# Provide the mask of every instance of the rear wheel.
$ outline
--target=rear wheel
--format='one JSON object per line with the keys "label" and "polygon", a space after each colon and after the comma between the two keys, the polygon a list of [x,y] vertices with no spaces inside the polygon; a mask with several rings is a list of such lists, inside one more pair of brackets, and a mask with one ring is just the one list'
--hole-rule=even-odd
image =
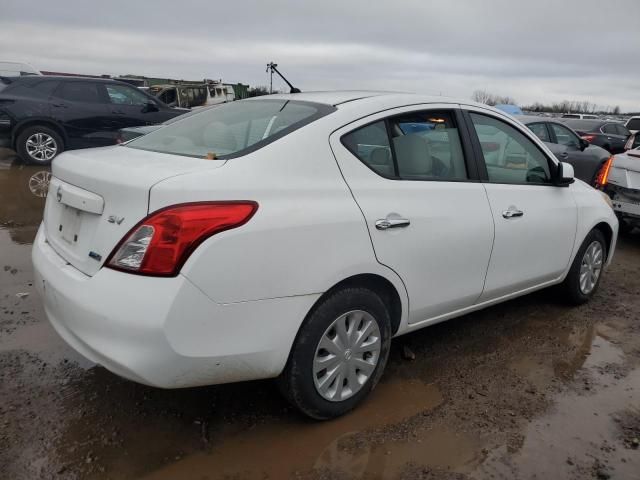
{"label": "rear wheel", "polygon": [[291,403],[305,414],[315,419],[329,419],[345,414],[362,401],[376,385],[383,372],[388,357],[391,337],[391,320],[386,307],[378,295],[366,288],[352,287],[337,291],[331,294],[318,305],[303,324],[294,344],[286,367],[279,380],[281,390]]}
{"label": "rear wheel", "polygon": [[577,305],[587,302],[595,293],[599,285],[606,258],[606,242],[604,236],[600,230],[594,229],[588,234],[580,248],[574,260],[570,270],[565,280],[561,286],[566,299],[571,303]]}
{"label": "rear wheel", "polygon": [[64,150],[63,142],[61,136],[54,130],[46,126],[37,125],[25,128],[18,136],[16,142],[16,150],[23,161],[27,163],[45,165],[50,163],[52,159]]}

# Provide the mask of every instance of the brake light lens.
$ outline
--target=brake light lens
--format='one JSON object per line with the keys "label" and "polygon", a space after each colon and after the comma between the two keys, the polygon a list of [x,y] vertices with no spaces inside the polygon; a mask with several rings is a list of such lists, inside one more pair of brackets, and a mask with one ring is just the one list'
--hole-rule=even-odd
{"label": "brake light lens", "polygon": [[205,240],[215,234],[238,227],[247,223],[257,210],[258,203],[250,201],[231,201],[229,202],[207,202],[176,205],[154,212],[138,224],[121,240],[107,260],[106,265],[113,269],[150,276],[175,276],[193,251]]}
{"label": "brake light lens", "polygon": [[588,134],[584,134],[586,135],[582,135],[581,138],[591,143],[596,137],[596,135]]}
{"label": "brake light lens", "polygon": [[601,167],[596,178],[596,188],[601,188],[607,185],[608,181],[609,174],[613,161],[614,156],[611,156]]}

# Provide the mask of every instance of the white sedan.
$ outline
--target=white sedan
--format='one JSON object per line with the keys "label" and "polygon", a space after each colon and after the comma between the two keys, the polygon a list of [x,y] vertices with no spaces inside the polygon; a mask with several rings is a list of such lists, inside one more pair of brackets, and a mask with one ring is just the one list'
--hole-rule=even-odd
{"label": "white sedan", "polygon": [[184,118],[124,145],[66,152],[55,159],[44,219],[33,248],[36,279],[50,321],[61,336],[81,354],[121,376],[152,386],[172,388],[277,377],[286,397],[304,413],[319,420],[342,415],[363,400],[379,381],[389,355],[390,338],[559,283],[569,301],[580,304],[592,297],[614,251],[619,225],[607,197],[573,177],[572,166],[558,161],[534,134],[510,116],[483,105],[415,95],[367,92],[318,92],[264,97],[231,103]]}

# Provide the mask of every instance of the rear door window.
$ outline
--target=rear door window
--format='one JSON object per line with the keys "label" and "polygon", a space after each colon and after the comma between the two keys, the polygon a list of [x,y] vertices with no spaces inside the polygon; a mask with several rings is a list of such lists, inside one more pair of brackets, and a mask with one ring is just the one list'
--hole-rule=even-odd
{"label": "rear door window", "polygon": [[120,105],[130,105],[143,106],[152,102],[147,96],[137,89],[128,86],[115,84],[108,84],[106,87],[107,94],[109,98],[110,103]]}
{"label": "rear door window", "polygon": [[616,127],[617,133],[618,135],[629,136],[630,134],[629,130],[623,125],[619,124],[617,124]]}
{"label": "rear door window", "polygon": [[549,124],[553,130],[556,137],[557,143],[563,145],[573,147],[577,147],[580,145],[578,137],[571,131],[565,127],[554,123]]}
{"label": "rear door window", "polygon": [[618,132],[615,124],[607,124],[602,127],[602,131],[607,134],[614,134],[614,135],[618,134]]}
{"label": "rear door window", "polygon": [[531,124],[527,124],[527,127],[540,139],[545,142],[551,142],[545,123],[533,123]]}
{"label": "rear door window", "polygon": [[342,137],[343,144],[366,165],[380,175],[396,179],[419,180],[439,180],[444,181],[463,180],[468,178],[465,160],[460,138],[453,112],[449,111],[424,111],[389,117],[386,121],[382,120],[360,128]]}
{"label": "rear door window", "polygon": [[382,120],[353,131],[343,137],[343,144],[366,165],[374,171],[379,174],[386,177],[394,177],[396,174],[389,138],[386,128],[386,123]]}
{"label": "rear door window", "polygon": [[86,82],[63,82],[57,92],[57,96],[67,101],[83,103],[103,103],[102,86],[96,83]]}

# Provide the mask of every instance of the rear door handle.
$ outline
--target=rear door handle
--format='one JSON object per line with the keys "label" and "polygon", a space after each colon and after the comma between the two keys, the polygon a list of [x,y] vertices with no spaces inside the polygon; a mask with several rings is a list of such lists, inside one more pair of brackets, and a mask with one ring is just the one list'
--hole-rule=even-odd
{"label": "rear door handle", "polygon": [[524,212],[514,207],[509,207],[509,209],[502,212],[502,214],[503,218],[508,219],[512,218],[521,217],[524,215]]}
{"label": "rear door handle", "polygon": [[403,218],[388,217],[384,219],[378,219],[375,223],[376,229],[381,230],[385,230],[393,228],[404,228],[410,225],[410,220]]}
{"label": "rear door handle", "polygon": [[123,115],[125,114],[125,112],[118,110],[112,110],[113,115],[114,114]]}
{"label": "rear door handle", "polygon": [[54,103],[53,106],[55,107],[64,108],[68,108],[68,105],[61,103],[57,103],[59,104]]}

